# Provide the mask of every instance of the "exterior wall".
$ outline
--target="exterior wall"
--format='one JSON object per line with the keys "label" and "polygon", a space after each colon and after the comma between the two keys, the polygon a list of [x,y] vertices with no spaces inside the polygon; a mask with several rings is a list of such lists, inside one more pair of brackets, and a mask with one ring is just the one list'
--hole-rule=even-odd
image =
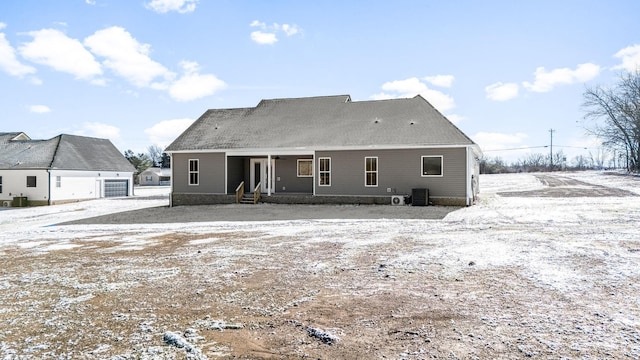
{"label": "exterior wall", "polygon": [[313,177],[297,177],[297,159],[312,159],[312,156],[290,156],[288,155],[276,160],[275,188],[275,192],[280,194],[285,193],[300,193],[313,194]]}
{"label": "exterior wall", "polygon": [[[35,205],[47,205],[49,200],[49,175],[47,171],[43,169],[39,170],[26,170],[19,169],[17,170],[0,170],[0,176],[2,176],[2,193],[0,193],[0,205],[3,205],[4,201],[11,201],[15,197],[27,197],[28,203]],[[36,187],[27,187],[27,176],[36,176]]]}
{"label": "exterior wall", "polygon": [[148,185],[159,185],[159,175],[155,172],[151,170],[146,170],[139,174],[139,179],[138,184],[143,186]]}
{"label": "exterior wall", "polygon": [[[245,192],[249,187],[249,180],[247,175],[245,178],[245,158],[241,157],[227,157],[227,171],[228,175],[227,186],[227,193],[230,194],[235,193],[237,187],[243,180],[245,183]],[[248,168],[248,160],[246,165]]]}
{"label": "exterior wall", "polygon": [[[173,154],[172,161],[172,192],[186,194],[226,194],[225,181],[225,153],[191,153],[190,154],[178,153]],[[199,185],[189,185],[189,159],[199,159]]]}
{"label": "exterior wall", "polygon": [[[82,200],[100,198],[104,197],[104,180],[129,180],[128,196],[133,195],[133,172],[99,171],[83,171],[61,170],[51,170],[51,203],[59,203]],[[60,187],[57,186],[57,176],[60,176]]]}
{"label": "exterior wall", "polygon": [[[316,170],[315,179],[315,195],[330,195],[389,196],[395,194],[410,195],[413,188],[427,188],[431,199],[436,203],[459,205],[460,201],[466,202],[467,175],[467,148],[420,149],[344,151],[317,151],[315,165]],[[439,155],[443,157],[442,164],[443,176],[434,176],[424,177],[421,173],[421,156]],[[378,157],[378,186],[372,187],[365,186],[365,157]],[[324,157],[331,157],[331,186],[319,186],[318,177],[319,159]]]}
{"label": "exterior wall", "polygon": [[[87,171],[55,170],[0,170],[3,182],[0,197],[0,201],[7,201],[20,196],[27,197],[29,205],[44,205],[91,199],[99,198],[104,196],[104,180],[129,180],[128,195],[133,195],[133,172]],[[36,188],[26,187],[26,176],[36,176]],[[57,176],[60,176],[60,187],[57,186]]]}

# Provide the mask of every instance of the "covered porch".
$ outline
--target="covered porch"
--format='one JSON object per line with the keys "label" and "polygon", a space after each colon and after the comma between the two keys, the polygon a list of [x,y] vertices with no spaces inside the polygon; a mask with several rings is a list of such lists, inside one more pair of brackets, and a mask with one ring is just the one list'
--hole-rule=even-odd
{"label": "covered porch", "polygon": [[254,203],[258,201],[269,201],[265,198],[274,197],[314,197],[314,152],[274,152],[254,153],[226,153],[226,192],[230,195],[235,195],[237,202],[241,202],[242,198],[252,198]]}

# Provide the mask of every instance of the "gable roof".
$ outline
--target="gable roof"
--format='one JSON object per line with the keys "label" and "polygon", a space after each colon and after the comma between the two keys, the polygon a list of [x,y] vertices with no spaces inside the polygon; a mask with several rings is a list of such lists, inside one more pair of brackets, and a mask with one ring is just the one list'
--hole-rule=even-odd
{"label": "gable roof", "polygon": [[47,140],[32,140],[22,133],[0,133],[0,169],[53,169],[76,170],[111,171],[134,172],[134,168],[128,161],[108,139],[62,134]]}
{"label": "gable roof", "polygon": [[170,152],[197,150],[296,148],[314,149],[319,148],[368,147],[383,146],[387,147],[469,145],[476,144],[423,98],[419,95],[412,98],[369,101],[352,101],[349,95],[263,100],[254,108],[214,109],[208,110],[175,140],[165,151]]}

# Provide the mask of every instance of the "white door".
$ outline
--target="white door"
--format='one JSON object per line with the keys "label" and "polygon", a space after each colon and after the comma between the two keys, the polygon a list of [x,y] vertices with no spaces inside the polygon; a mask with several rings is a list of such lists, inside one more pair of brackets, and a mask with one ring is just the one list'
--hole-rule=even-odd
{"label": "white door", "polygon": [[275,159],[271,159],[271,170],[270,183],[268,183],[268,160],[265,158],[256,158],[250,160],[250,183],[251,187],[245,191],[252,192],[259,182],[261,185],[261,192],[265,193],[269,192],[269,188],[271,189],[271,193],[275,192],[275,179]]}

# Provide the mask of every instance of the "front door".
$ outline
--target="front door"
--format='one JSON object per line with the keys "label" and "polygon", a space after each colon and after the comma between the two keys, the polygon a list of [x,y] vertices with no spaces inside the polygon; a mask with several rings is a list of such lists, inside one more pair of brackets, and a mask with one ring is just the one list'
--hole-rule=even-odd
{"label": "front door", "polygon": [[251,187],[248,191],[252,192],[259,183],[261,184],[261,192],[265,193],[269,192],[269,188],[271,188],[271,193],[275,192],[275,186],[274,188],[275,179],[275,159],[271,159],[271,180],[269,185],[268,182],[268,159],[264,158],[255,158],[250,160],[250,183]]}

